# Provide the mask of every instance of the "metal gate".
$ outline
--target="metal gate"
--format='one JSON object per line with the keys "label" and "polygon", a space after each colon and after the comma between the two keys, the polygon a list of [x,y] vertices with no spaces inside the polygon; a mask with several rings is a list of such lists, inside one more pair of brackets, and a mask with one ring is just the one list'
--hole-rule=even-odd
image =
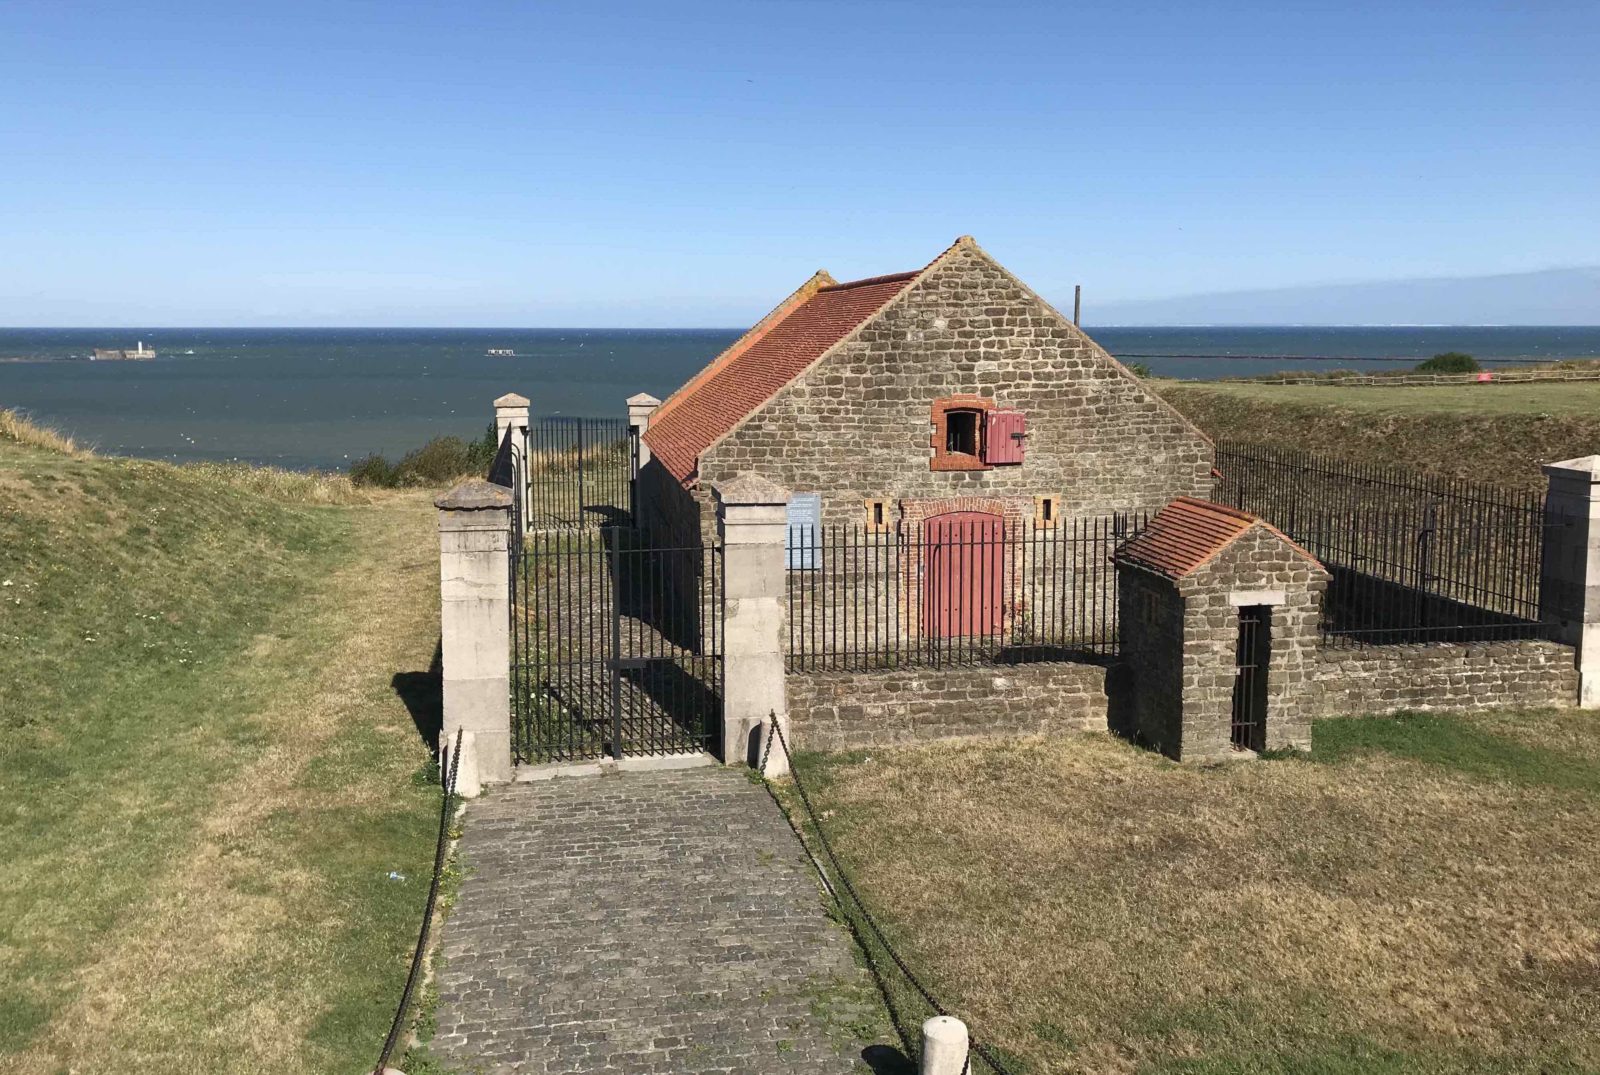
{"label": "metal gate", "polygon": [[633,483],[637,457],[637,431],[624,420],[556,417],[544,418],[514,433],[521,440],[517,447],[526,489],[526,523],[529,530],[598,528],[631,523]]}
{"label": "metal gate", "polygon": [[720,742],[723,690],[722,647],[724,612],[722,547],[664,548],[652,545],[634,528],[615,526],[597,530],[529,532],[513,550],[511,588],[513,751],[517,763],[701,752]]}
{"label": "metal gate", "polygon": [[1238,609],[1238,634],[1232,704],[1231,742],[1234,749],[1260,751],[1264,749],[1267,696],[1267,676],[1270,651],[1270,606],[1247,606]]}

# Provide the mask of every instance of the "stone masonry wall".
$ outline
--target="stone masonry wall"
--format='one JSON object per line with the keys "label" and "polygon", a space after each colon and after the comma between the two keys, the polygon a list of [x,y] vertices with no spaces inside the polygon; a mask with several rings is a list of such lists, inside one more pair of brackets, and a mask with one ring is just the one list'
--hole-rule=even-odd
{"label": "stone masonry wall", "polygon": [[687,491],[658,460],[652,459],[640,472],[637,481],[638,526],[650,535],[653,541],[661,547],[686,548],[709,546],[715,540],[716,526],[714,496],[707,486]]}
{"label": "stone masonry wall", "polygon": [[1258,527],[1237,539],[1202,568],[1178,582],[1184,598],[1184,646],[1181,756],[1185,760],[1220,760],[1232,754],[1230,734],[1240,613],[1229,597],[1236,591],[1283,590],[1285,601],[1271,611],[1265,747],[1270,750],[1311,746],[1311,685],[1319,636],[1320,602],[1328,574],[1268,529]]}
{"label": "stone masonry wall", "polygon": [[1464,644],[1447,643],[1362,647],[1323,647],[1315,654],[1307,707],[1317,716],[1383,713],[1403,709],[1476,709],[1503,706],[1567,706],[1575,704],[1579,684],[1572,648],[1557,643],[1520,641]]}
{"label": "stone masonry wall", "polygon": [[[1058,495],[1061,517],[1160,507],[1178,495],[1207,495],[1212,449],[1205,436],[976,247],[960,247],[833,354],[793,381],[700,458],[701,485],[753,470],[795,492],[821,492],[826,523],[857,523],[866,497],[900,500]],[[984,470],[932,471],[930,411],[936,400],[971,392],[1025,413],[1029,425],[1024,463]]]}
{"label": "stone masonry wall", "polygon": [[1084,664],[1038,664],[1032,665],[930,669],[922,668],[869,673],[789,674],[786,679],[790,717],[797,746],[809,750],[833,750],[959,737],[1043,734],[1106,729],[1106,668]]}
{"label": "stone masonry wall", "polygon": [[1127,689],[1111,708],[1109,724],[1119,734],[1133,738],[1164,754],[1176,756],[1181,745],[1183,708],[1183,645],[1185,614],[1184,601],[1172,580],[1123,564],[1117,570],[1118,617],[1123,661],[1132,674],[1126,677]]}

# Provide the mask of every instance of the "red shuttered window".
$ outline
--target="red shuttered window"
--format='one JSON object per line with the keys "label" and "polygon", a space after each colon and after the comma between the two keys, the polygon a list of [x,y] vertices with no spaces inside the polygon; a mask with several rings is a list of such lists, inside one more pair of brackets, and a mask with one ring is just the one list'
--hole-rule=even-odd
{"label": "red shuttered window", "polygon": [[1019,411],[994,410],[986,414],[987,426],[984,441],[984,461],[990,466],[1022,464],[1024,458],[1026,427],[1025,415]]}

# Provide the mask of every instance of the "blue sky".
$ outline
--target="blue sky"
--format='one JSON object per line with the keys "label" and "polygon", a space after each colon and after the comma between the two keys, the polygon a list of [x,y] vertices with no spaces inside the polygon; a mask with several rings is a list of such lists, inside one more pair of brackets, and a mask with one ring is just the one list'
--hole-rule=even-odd
{"label": "blue sky", "polygon": [[748,323],[820,265],[842,278],[915,268],[966,232],[1050,298],[1066,302],[1078,281],[1092,302],[1335,281],[1512,272],[1600,261],[1600,3],[1515,4],[850,2],[454,3],[91,4],[9,0],[0,9],[0,324],[411,325],[732,325]]}

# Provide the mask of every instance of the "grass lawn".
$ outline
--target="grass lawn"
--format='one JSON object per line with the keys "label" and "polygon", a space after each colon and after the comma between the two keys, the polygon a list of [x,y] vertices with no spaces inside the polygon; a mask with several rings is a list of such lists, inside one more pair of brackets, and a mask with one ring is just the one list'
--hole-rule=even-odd
{"label": "grass lawn", "polygon": [[1577,711],[1504,711],[1482,715],[1344,719],[1318,723],[1313,755],[1216,768],[1182,767],[1105,736],[945,744],[801,758],[801,770],[863,895],[948,1004],[1024,1072],[1589,1072],[1600,1070],[1600,721]]}
{"label": "grass lawn", "polygon": [[354,1072],[373,1062],[397,1001],[426,892],[439,798],[429,779],[429,754],[393,681],[418,696],[437,641],[437,553],[428,498],[421,493],[363,497],[337,484],[263,472],[83,457],[8,440],[0,428],[0,745],[0,1035],[0,1069],[9,1072]]}
{"label": "grass lawn", "polygon": [[1290,385],[1266,383],[1209,383],[1158,381],[1153,383],[1162,391],[1205,391],[1242,399],[1364,411],[1485,415],[1587,415],[1600,411],[1600,381],[1434,386],[1384,386]]}
{"label": "grass lawn", "polygon": [[1157,391],[1213,438],[1294,448],[1362,462],[1402,467],[1423,475],[1474,480],[1522,490],[1544,490],[1543,464],[1593,454],[1600,445],[1600,383],[1579,382],[1555,384],[1447,387],[1382,387],[1243,384],[1155,381]]}

